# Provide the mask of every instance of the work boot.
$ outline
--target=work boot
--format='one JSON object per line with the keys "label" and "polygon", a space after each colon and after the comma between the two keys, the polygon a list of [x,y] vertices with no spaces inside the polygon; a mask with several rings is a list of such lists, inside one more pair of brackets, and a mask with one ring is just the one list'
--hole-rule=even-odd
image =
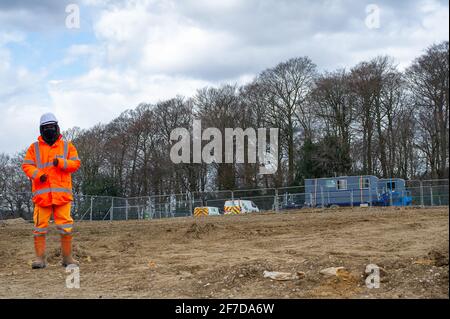
{"label": "work boot", "polygon": [[62,264],[65,268],[69,265],[73,264],[78,266],[79,264],[77,260],[73,259],[72,254],[72,235],[61,235],[61,248],[63,260],[62,259]]}
{"label": "work boot", "polygon": [[35,260],[32,263],[32,269],[41,269],[46,267],[45,250],[46,241],[46,237],[44,236],[34,236],[34,244],[36,256]]}

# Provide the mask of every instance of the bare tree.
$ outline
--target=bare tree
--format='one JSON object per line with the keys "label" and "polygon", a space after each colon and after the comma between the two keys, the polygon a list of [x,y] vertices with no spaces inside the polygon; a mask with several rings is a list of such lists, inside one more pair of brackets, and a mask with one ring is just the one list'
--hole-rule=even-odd
{"label": "bare tree", "polygon": [[447,41],[431,46],[426,53],[415,60],[410,68],[406,72],[410,88],[413,95],[418,114],[418,119],[419,127],[421,131],[422,142],[417,145],[427,158],[432,178],[444,177],[448,177],[449,154],[448,149],[449,121],[449,42]]}
{"label": "bare tree", "polygon": [[315,111],[315,115],[323,122],[324,132],[324,136],[334,137],[339,144],[335,146],[341,149],[343,154],[339,157],[344,161],[336,166],[343,170],[333,173],[340,174],[345,174],[349,173],[351,166],[350,147],[353,133],[352,128],[352,124],[355,118],[355,97],[351,90],[350,86],[349,75],[345,70],[339,70],[332,73],[327,73],[317,78],[315,89],[312,94],[312,102],[316,106]]}
{"label": "bare tree", "polygon": [[236,189],[236,167],[234,163],[226,163],[223,150],[225,145],[225,128],[240,127],[240,123],[242,114],[239,110],[240,104],[239,105],[238,92],[236,86],[225,85],[218,88],[205,88],[198,90],[196,96],[194,97],[195,117],[202,120],[202,126],[207,127],[213,127],[219,129],[222,134],[222,156],[221,163],[211,163],[210,167],[213,167],[216,171],[216,186],[220,189]]}
{"label": "bare tree", "polygon": [[300,57],[291,59],[261,73],[258,80],[268,94],[266,95],[267,111],[267,120],[275,127],[279,127],[282,141],[286,141],[287,154],[288,158],[288,184],[292,184],[294,180],[294,174],[295,170],[294,165],[295,161],[294,138],[295,133],[298,129],[299,124],[303,130],[303,134],[307,137],[311,135],[310,118],[310,111],[306,102],[312,87],[316,73],[316,65],[307,57]]}

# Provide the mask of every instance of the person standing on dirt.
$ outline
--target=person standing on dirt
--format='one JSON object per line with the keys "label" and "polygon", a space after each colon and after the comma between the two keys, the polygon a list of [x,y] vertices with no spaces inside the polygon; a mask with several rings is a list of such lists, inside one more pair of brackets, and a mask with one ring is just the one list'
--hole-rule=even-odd
{"label": "person standing on dirt", "polygon": [[36,258],[31,265],[33,269],[46,268],[45,252],[46,238],[50,218],[52,214],[58,231],[61,236],[62,265],[66,267],[70,264],[79,264],[72,257],[72,238],[73,220],[71,216],[71,201],[73,201],[71,174],[78,170],[81,163],[76,149],[72,143],[63,140],[56,117],[51,112],[41,115],[40,122],[40,135],[37,142],[33,143],[28,149],[22,164],[22,169],[32,182],[32,190],[34,206],[33,218],[34,222],[34,243]]}

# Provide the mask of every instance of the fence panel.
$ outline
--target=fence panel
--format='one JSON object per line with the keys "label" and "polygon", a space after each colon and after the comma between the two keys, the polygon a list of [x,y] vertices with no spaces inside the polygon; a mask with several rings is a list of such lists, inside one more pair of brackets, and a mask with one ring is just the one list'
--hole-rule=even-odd
{"label": "fence panel", "polygon": [[[374,205],[405,205],[403,199],[409,195],[412,200],[411,205],[427,207],[432,206],[449,206],[449,182],[447,178],[441,180],[406,180],[406,190],[399,192],[388,192],[373,185],[366,185],[362,188],[357,185],[346,185],[341,189],[336,185],[323,185],[307,193],[305,186],[236,190],[195,192],[191,193],[159,195],[131,198],[124,198],[103,196],[75,195],[72,205],[72,215],[75,220],[91,221],[100,220],[131,220],[154,219],[192,216],[195,207],[206,206],[218,207],[223,215],[225,202],[232,199],[250,200],[254,202],[260,211],[278,210],[305,207],[330,206],[334,205],[343,206],[357,206],[361,203],[370,203]],[[33,205],[30,192],[14,194],[7,198],[0,197],[0,219],[21,217],[28,220],[32,220],[33,212]]]}
{"label": "fence panel", "polygon": [[182,217],[191,216],[193,211],[194,205],[199,201],[196,202],[192,194],[188,193],[183,194],[161,195],[149,196],[150,203],[149,208],[150,214],[150,218],[159,218]]}
{"label": "fence panel", "polygon": [[259,209],[260,213],[262,211],[274,210],[276,209],[275,204],[275,199],[276,197],[272,195],[264,195],[262,196],[242,197],[239,199],[244,200],[250,200],[254,202]]}

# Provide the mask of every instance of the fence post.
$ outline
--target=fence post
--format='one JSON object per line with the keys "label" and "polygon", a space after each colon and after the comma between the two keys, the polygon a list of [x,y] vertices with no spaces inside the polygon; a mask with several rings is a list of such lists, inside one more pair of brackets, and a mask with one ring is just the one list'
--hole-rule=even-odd
{"label": "fence post", "polygon": [[323,188],[321,185],[321,203],[323,209],[324,207],[324,197],[323,192]]}
{"label": "fence post", "polygon": [[190,216],[192,216],[193,208],[193,195],[190,191],[189,194],[189,212]]}
{"label": "fence post", "polygon": [[90,221],[92,221],[93,215],[93,201],[94,197],[92,196],[91,195],[90,208]]}
{"label": "fence post", "polygon": [[112,197],[111,204],[110,220],[111,222],[113,219],[114,203],[114,197]]}
{"label": "fence post", "polygon": [[434,206],[433,197],[433,193],[432,186],[430,186],[430,198],[431,206]]}
{"label": "fence post", "polygon": [[232,189],[231,194],[231,199],[234,206],[234,192]]}
{"label": "fence post", "polygon": [[125,204],[125,214],[126,212],[125,216],[126,214],[126,220],[128,220],[128,199],[126,199]]}
{"label": "fence post", "polygon": [[369,177],[369,208],[373,207],[372,206],[372,197],[371,180]]}
{"label": "fence post", "polygon": [[276,212],[277,213],[279,212],[278,195],[278,188],[276,188],[275,191],[275,200],[274,200]]}
{"label": "fence post", "polygon": [[354,192],[352,188],[350,195],[351,201],[351,208],[355,207],[354,206]]}
{"label": "fence post", "polygon": [[422,209],[424,206],[424,196],[423,183],[421,179],[420,184],[420,193],[421,198],[420,200]]}
{"label": "fence post", "polygon": [[390,206],[392,207],[393,206],[393,202],[392,189],[388,190],[389,192],[389,198]]}
{"label": "fence post", "polygon": [[152,196],[149,196],[149,219],[154,219],[155,211],[154,212],[153,207],[152,203],[153,204],[152,200]]}

